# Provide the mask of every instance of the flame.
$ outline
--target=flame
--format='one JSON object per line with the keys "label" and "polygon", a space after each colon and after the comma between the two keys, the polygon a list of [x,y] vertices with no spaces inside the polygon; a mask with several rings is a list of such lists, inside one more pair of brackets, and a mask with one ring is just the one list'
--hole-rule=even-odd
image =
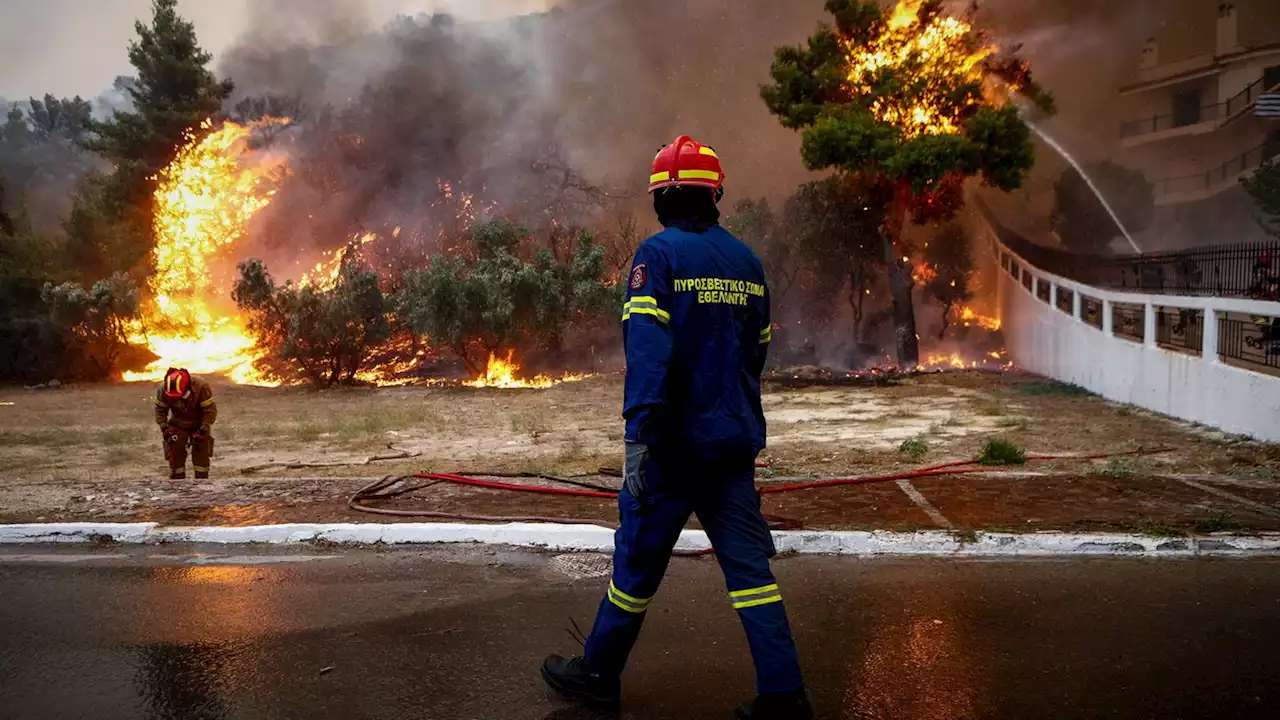
{"label": "flame", "polygon": [[344,263],[350,256],[358,254],[362,248],[378,238],[377,233],[364,233],[356,236],[346,244],[334,251],[326,251],[321,255],[330,259],[318,261],[310,271],[304,272],[299,281],[299,285],[304,287],[311,286],[321,292],[327,292],[335,288]]}
{"label": "flame", "polygon": [[948,367],[958,369],[963,369],[969,367],[977,367],[977,361],[966,362],[960,354],[956,353],[949,354],[930,354],[919,364],[918,369],[926,369],[943,368]]}
{"label": "flame", "polygon": [[504,359],[491,352],[489,356],[485,375],[472,381],[462,383],[467,387],[511,389],[524,388],[544,389],[561,383],[581,381],[590,376],[585,374],[567,374],[557,378],[541,375],[522,380],[519,376],[520,365],[514,361],[514,350],[508,350]]}
{"label": "flame", "polygon": [[359,382],[384,387],[401,386],[419,382],[418,372],[422,364],[432,354],[427,347],[418,347],[415,352],[415,344],[411,338],[406,336],[397,336],[392,343],[380,348],[377,355],[371,363],[357,372],[354,378]]}
{"label": "flame", "polygon": [[849,62],[848,79],[851,91],[857,95],[871,95],[877,75],[890,67],[906,75],[905,82],[918,91],[897,93],[877,98],[871,106],[872,113],[880,120],[898,126],[905,137],[959,134],[965,107],[953,106],[954,101],[935,89],[951,84],[938,81],[944,78],[958,77],[963,80],[981,83],[984,78],[983,63],[996,49],[988,46],[975,47],[981,41],[970,24],[960,19],[938,15],[925,19],[920,14],[923,0],[899,0],[880,34],[864,43],[847,41],[846,52]]}
{"label": "flame", "polygon": [[958,352],[944,353],[931,353],[915,367],[917,371],[941,370],[946,369],[986,369],[1009,370],[1013,368],[1013,362],[1007,359],[1007,351],[1003,350],[989,352],[980,359],[968,360]]}
{"label": "flame", "polygon": [[1000,319],[976,313],[971,307],[965,306],[959,310],[959,321],[966,327],[976,325],[990,331],[997,331],[1001,329],[1002,324]]}
{"label": "flame", "polygon": [[421,350],[407,359],[382,363],[357,371],[355,378],[358,382],[371,384],[381,387],[391,387],[412,384],[416,379],[410,376],[415,372],[423,359],[427,354],[427,350]]}
{"label": "flame", "polygon": [[[125,381],[157,381],[169,367],[184,367],[195,373],[224,375],[237,384],[278,386],[255,370],[254,363],[265,355],[247,328],[247,319],[235,308],[216,272],[227,260],[221,255],[241,240],[251,219],[271,202],[274,191],[268,178],[283,162],[252,155],[248,141],[255,130],[266,125],[287,124],[289,120],[267,119],[245,126],[227,121],[216,129],[211,119],[201,125],[200,139],[193,132],[173,162],[156,179],[153,261],[156,273],[149,281],[150,294],[139,319],[128,327],[129,343],[146,346],[160,358],[141,372],[125,372]],[[355,375],[358,381],[380,385],[412,383],[431,350],[414,348],[412,340],[381,348],[378,360]],[[359,233],[338,249],[323,253],[319,261],[300,275],[299,284],[323,292],[334,289],[344,265],[380,237],[377,232]],[[512,350],[503,358],[492,353],[484,376],[464,384],[475,387],[516,388],[542,388],[591,377],[585,374],[522,378]],[[433,208],[452,202],[459,228],[469,227],[482,212],[492,212],[494,205],[479,206],[474,196],[441,179],[437,184],[441,197],[431,204]],[[400,238],[402,227],[395,227],[390,236]],[[451,229],[441,226],[441,238]]]}
{"label": "flame", "polygon": [[[226,294],[216,289],[210,261],[221,251],[240,240],[250,219],[270,203],[273,192],[264,181],[279,162],[247,162],[250,150],[247,142],[255,128],[285,123],[289,120],[267,119],[245,126],[228,122],[198,141],[193,133],[174,161],[156,179],[154,229],[156,243],[151,254],[156,272],[148,282],[152,298],[143,306],[142,319],[129,328],[129,342],[146,346],[160,358],[141,372],[125,372],[125,381],[153,381],[161,378],[168,367],[184,367],[196,373],[223,373],[240,384],[273,385],[256,373],[251,364],[262,355],[240,316],[233,312]],[[213,121],[207,120],[200,127],[205,133],[213,129]]]}
{"label": "flame", "polygon": [[931,266],[922,262],[915,264],[912,275],[913,281],[918,285],[925,285],[936,279],[938,275],[937,271]]}

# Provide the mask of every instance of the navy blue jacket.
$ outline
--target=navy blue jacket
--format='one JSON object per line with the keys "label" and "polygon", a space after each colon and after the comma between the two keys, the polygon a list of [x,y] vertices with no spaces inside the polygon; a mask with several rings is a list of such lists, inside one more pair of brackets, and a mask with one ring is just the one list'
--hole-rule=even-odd
{"label": "navy blue jacket", "polygon": [[646,240],[636,252],[628,282],[623,318],[626,371],[623,415],[626,420],[626,440],[674,451],[693,460],[757,453],[765,447],[766,429],[761,403],[760,379],[771,338],[769,294],[760,260],[751,249],[718,224],[700,235],[671,227]]}

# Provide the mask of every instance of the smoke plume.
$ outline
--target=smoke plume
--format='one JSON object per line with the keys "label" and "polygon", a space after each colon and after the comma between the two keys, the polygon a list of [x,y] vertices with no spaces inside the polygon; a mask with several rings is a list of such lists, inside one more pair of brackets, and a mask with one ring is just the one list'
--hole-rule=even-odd
{"label": "smoke plume", "polygon": [[[654,152],[681,132],[719,148],[727,171],[727,207],[740,198],[766,196],[778,201],[814,175],[802,168],[798,135],[782,128],[758,98],[777,45],[802,43],[819,23],[829,21],[821,0],[691,0],[656,3],[645,0],[560,0],[550,12],[486,21],[466,21],[443,15],[402,16],[382,24],[366,2],[336,0],[272,0],[254,4],[251,28],[223,57],[220,72],[237,83],[237,100],[265,96],[296,98],[303,114],[285,142],[293,174],[264,216],[257,233],[267,256],[291,262],[337,246],[358,233],[402,228],[400,244],[420,243],[425,254],[457,213],[509,215],[544,233],[554,224],[599,224],[603,213],[622,207],[639,212],[642,232],[655,228],[642,187]],[[1057,95],[1061,112],[1048,127],[1086,161],[1109,156],[1123,115],[1115,92],[1133,70],[1142,41],[1157,26],[1165,4],[1158,2],[986,0],[979,21],[1002,47],[1020,45],[1040,81]],[[1011,226],[1038,234],[1047,228],[1053,184],[1066,166],[1045,146],[1026,190],[995,205]]]}

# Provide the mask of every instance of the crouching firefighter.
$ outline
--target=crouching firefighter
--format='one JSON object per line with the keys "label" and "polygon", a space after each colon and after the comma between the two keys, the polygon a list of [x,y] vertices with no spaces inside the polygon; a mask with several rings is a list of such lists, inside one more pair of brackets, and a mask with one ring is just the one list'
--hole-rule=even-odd
{"label": "crouching firefighter", "polygon": [[619,496],[620,528],[616,531],[613,574],[581,658],[548,657],[541,668],[544,680],[560,693],[598,707],[610,708],[620,700],[620,677],[669,562],[674,545],[691,515],[696,514],[714,548],[728,587],[725,601],[737,611],[747,636],[756,671],[758,698],[737,710],[737,718],[803,720],[812,717],[780,589],[768,564],[776,550],[754,485],[755,459],[766,443],[760,381],[771,337],[769,297],[761,261],[750,249],[718,224],[724,177],[716,151],[683,135],[657,154],[649,182],[658,218],[665,229],[639,246],[631,268],[622,320],[626,360],[625,391],[625,482]]}
{"label": "crouching firefighter", "polygon": [[196,479],[208,478],[214,443],[210,430],[217,417],[217,408],[210,385],[199,378],[193,376],[185,369],[169,368],[154,398],[155,419],[161,430],[165,457],[169,464],[172,479],[184,479],[186,475],[186,463],[189,446],[192,456],[192,465]]}

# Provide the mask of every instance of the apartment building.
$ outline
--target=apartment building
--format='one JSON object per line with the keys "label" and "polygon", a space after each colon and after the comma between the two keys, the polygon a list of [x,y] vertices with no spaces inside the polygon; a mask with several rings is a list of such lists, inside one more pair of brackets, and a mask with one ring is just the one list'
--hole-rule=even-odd
{"label": "apartment building", "polygon": [[1238,184],[1266,158],[1280,151],[1280,120],[1261,116],[1280,90],[1280,0],[1177,0],[1169,3],[1169,18],[1145,43],[1130,81],[1120,89],[1119,105],[1126,119],[1121,126],[1117,161],[1143,171],[1154,185],[1157,209],[1153,226],[1141,235],[1153,249],[1252,240],[1260,234],[1252,201]]}

